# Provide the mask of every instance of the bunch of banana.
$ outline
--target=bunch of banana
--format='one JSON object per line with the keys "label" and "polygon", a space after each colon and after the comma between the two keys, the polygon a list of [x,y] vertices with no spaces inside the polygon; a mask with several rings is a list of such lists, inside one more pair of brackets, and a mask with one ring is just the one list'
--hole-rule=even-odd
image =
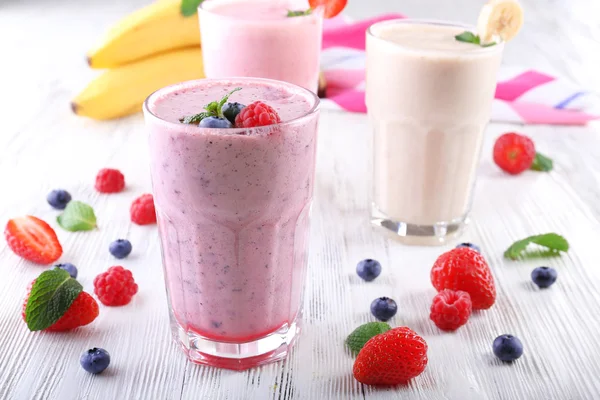
{"label": "bunch of banana", "polygon": [[140,111],[145,98],[154,91],[165,86],[187,80],[204,78],[200,42],[200,34],[197,14],[185,18],[181,13],[180,8],[181,0],[159,0],[154,3],[125,17],[112,28],[98,46],[88,53],[88,64],[93,68],[108,68],[88,85],[72,102],[72,108],[75,114],[101,120],[122,117]]}

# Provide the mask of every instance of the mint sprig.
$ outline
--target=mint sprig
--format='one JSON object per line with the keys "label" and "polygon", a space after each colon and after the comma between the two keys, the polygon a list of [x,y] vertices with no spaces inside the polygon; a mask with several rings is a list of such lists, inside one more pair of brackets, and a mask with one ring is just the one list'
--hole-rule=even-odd
{"label": "mint sprig", "polygon": [[489,47],[495,45],[496,43],[494,42],[482,44],[479,36],[471,32],[467,31],[464,32],[455,36],[455,39],[458,41],[470,43],[481,46],[482,47]]}
{"label": "mint sprig", "polygon": [[385,332],[391,329],[390,325],[384,322],[371,322],[362,325],[355,329],[347,338],[345,343],[350,349],[354,354],[358,353],[371,338],[375,336]]}
{"label": "mint sprig", "polygon": [[218,117],[223,118],[222,108],[224,104],[228,101],[230,96],[234,93],[241,90],[241,87],[237,87],[222,97],[220,101],[215,101],[211,102],[204,107],[205,111],[201,112],[197,114],[180,118],[179,121],[184,124],[199,124],[204,118],[213,117]]}
{"label": "mint sprig", "polygon": [[80,201],[70,201],[67,205],[63,213],[58,216],[57,219],[58,224],[64,229],[71,232],[80,231],[88,231],[94,229],[96,226],[96,217],[92,207]]}
{"label": "mint sprig", "polygon": [[70,276],[68,272],[59,268],[45,271],[38,276],[31,290],[27,303],[25,311],[27,325],[30,331],[37,331],[46,329],[55,323],[64,315],[78,295],[82,292],[83,288],[81,284]]}
{"label": "mint sprig", "polygon": [[535,158],[532,165],[531,165],[530,169],[535,171],[546,172],[551,171],[553,168],[553,160],[548,157],[536,152]]}
{"label": "mint sprig", "polygon": [[311,14],[313,9],[309,8],[306,10],[288,10],[287,16],[288,18],[293,17],[306,16]]}
{"label": "mint sprig", "polygon": [[544,234],[531,236],[515,242],[505,251],[504,256],[507,258],[515,260],[521,257],[525,257],[528,255],[525,251],[529,244],[533,243],[546,248],[553,254],[557,254],[560,252],[567,252],[569,248],[569,242],[563,237],[555,233],[548,233]]}
{"label": "mint sprig", "polygon": [[180,8],[181,14],[186,17],[192,16],[192,15],[196,14],[198,8],[203,1],[204,0],[182,0]]}

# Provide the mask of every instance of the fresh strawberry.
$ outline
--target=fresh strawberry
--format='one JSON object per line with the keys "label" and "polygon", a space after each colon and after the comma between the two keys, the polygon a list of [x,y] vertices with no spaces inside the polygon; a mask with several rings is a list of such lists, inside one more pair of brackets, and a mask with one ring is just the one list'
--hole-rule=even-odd
{"label": "fresh strawberry", "polygon": [[530,169],[534,161],[536,154],[534,143],[529,137],[515,133],[505,133],[496,140],[493,151],[493,157],[494,161],[501,169],[510,174],[518,174],[526,170]]}
{"label": "fresh strawberry", "polygon": [[[75,299],[66,312],[52,325],[43,331],[64,331],[74,329],[78,327],[86,325],[92,322],[99,314],[99,307],[97,302],[90,294],[82,291]],[[27,290],[27,294],[24,300],[22,308],[22,314],[23,320],[26,320],[26,308],[32,288],[36,280],[32,281]]]}
{"label": "fresh strawberry", "polygon": [[5,237],[10,248],[17,255],[35,263],[46,265],[54,263],[61,256],[63,251],[55,232],[45,221],[33,216],[25,216],[9,220],[5,229]]}
{"label": "fresh strawberry", "polygon": [[469,248],[462,247],[453,249],[439,256],[434,264],[430,275],[433,286],[439,291],[446,289],[466,291],[470,295],[473,309],[488,309],[494,304],[496,296],[496,292],[494,280],[490,269],[486,261],[480,253]]}
{"label": "fresh strawberry", "polygon": [[315,9],[319,7],[324,7],[324,18],[332,18],[336,16],[343,11],[347,4],[347,0],[309,0],[309,4],[311,9]]}
{"label": "fresh strawberry", "polygon": [[424,339],[407,327],[398,327],[373,337],[366,343],[357,356],[353,369],[354,376],[359,382],[369,385],[394,385],[406,382],[422,373],[428,363],[427,352],[428,346]]}

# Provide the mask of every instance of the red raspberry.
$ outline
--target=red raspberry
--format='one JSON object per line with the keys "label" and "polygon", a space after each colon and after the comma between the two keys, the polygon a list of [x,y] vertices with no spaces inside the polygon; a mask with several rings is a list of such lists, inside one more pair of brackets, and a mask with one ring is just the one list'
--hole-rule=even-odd
{"label": "red raspberry", "polygon": [[260,126],[265,126],[280,123],[281,119],[275,109],[268,105],[259,101],[257,101],[248,105],[240,111],[235,120],[235,126],[239,128],[248,128]]}
{"label": "red raspberry", "polygon": [[357,356],[353,368],[353,374],[356,380],[366,385],[394,385],[406,382],[422,373],[428,363],[427,352],[428,346],[424,339],[407,327],[398,327],[373,337],[366,343]]}
{"label": "red raspberry", "polygon": [[435,296],[430,311],[430,318],[436,325],[439,329],[451,331],[455,330],[466,323],[472,312],[472,305],[470,296],[467,292],[444,289]]}
{"label": "red raspberry", "polygon": [[99,274],[94,280],[94,292],[102,303],[107,306],[121,306],[129,303],[138,290],[138,286],[135,282],[131,272],[121,266],[114,266],[109,268],[106,272]]}
{"label": "red raspberry", "polygon": [[119,170],[106,168],[99,171],[96,177],[95,187],[98,192],[103,193],[115,193],[120,192],[124,189],[125,185],[125,181],[124,176]]}
{"label": "red raspberry", "polygon": [[155,207],[152,194],[144,194],[134,200],[131,205],[130,210],[131,221],[139,225],[146,225],[156,223],[156,214]]}
{"label": "red raspberry", "polygon": [[431,272],[431,281],[434,287],[440,292],[444,289],[459,290],[469,293],[471,300],[473,309],[488,309],[494,304],[496,296],[496,291],[493,277],[489,267],[482,255],[478,252],[469,248],[462,247],[453,249],[439,256],[435,262]]}
{"label": "red raspberry", "polygon": [[[64,315],[56,322],[52,325],[43,331],[64,331],[74,329],[78,327],[86,325],[92,322],[99,314],[99,306],[95,299],[88,293],[82,291],[74,301]],[[26,319],[26,307],[32,287],[35,282],[35,280],[30,283],[27,289],[27,293],[22,306],[22,315],[24,322]]]}
{"label": "red raspberry", "polygon": [[495,163],[503,170],[510,174],[518,174],[530,168],[535,158],[536,152],[533,141],[529,137],[515,133],[505,133],[496,140],[493,151],[493,158]]}

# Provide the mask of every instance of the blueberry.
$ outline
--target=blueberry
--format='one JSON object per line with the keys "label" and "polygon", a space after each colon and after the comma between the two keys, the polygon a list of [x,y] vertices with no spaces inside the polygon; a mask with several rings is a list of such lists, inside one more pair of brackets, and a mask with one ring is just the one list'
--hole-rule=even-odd
{"label": "blueberry", "polygon": [[456,248],[459,248],[464,247],[469,248],[478,252],[481,252],[480,247],[476,245],[471,243],[465,242],[466,243],[462,243],[456,246]]}
{"label": "blueberry", "polygon": [[209,128],[216,128],[220,129],[225,128],[232,128],[232,125],[230,121],[225,118],[215,117],[209,117],[202,119],[200,123],[199,124],[200,127]]}
{"label": "blueberry", "polygon": [[557,279],[557,272],[554,268],[544,266],[538,267],[533,270],[531,274],[531,277],[534,283],[541,288],[546,288],[554,284]]}
{"label": "blueberry", "polygon": [[223,115],[233,124],[235,124],[235,119],[244,107],[246,106],[237,102],[233,102],[231,103],[227,103],[223,105],[222,110]]}
{"label": "blueberry", "polygon": [[504,334],[496,338],[493,343],[493,352],[500,360],[505,361],[513,361],[519,358],[523,353],[523,346],[520,340],[516,337],[509,334]]}
{"label": "blueberry", "polygon": [[67,191],[60,189],[56,190],[52,190],[47,196],[47,201],[53,208],[58,209],[65,209],[66,205],[70,202],[72,198],[70,194]]}
{"label": "blueberry", "polygon": [[387,297],[381,297],[374,300],[371,304],[370,308],[372,313],[377,319],[382,321],[386,321],[392,318],[397,312],[397,305],[395,301]]}
{"label": "blueberry", "polygon": [[110,362],[110,357],[109,353],[105,350],[100,348],[92,348],[82,353],[80,359],[80,363],[84,370],[94,374],[98,374],[102,372],[109,366]]}
{"label": "blueberry", "polygon": [[64,270],[67,271],[72,278],[76,279],[78,274],[78,270],[77,269],[73,264],[69,263],[63,263],[55,265],[55,268],[59,268]]}
{"label": "blueberry", "polygon": [[109,250],[112,255],[118,259],[122,259],[126,257],[131,253],[132,249],[132,245],[128,240],[124,239],[119,239],[110,243]]}
{"label": "blueberry", "polygon": [[356,271],[359,277],[368,282],[372,281],[380,275],[382,269],[381,265],[378,261],[371,259],[366,259],[359,262],[356,267]]}

